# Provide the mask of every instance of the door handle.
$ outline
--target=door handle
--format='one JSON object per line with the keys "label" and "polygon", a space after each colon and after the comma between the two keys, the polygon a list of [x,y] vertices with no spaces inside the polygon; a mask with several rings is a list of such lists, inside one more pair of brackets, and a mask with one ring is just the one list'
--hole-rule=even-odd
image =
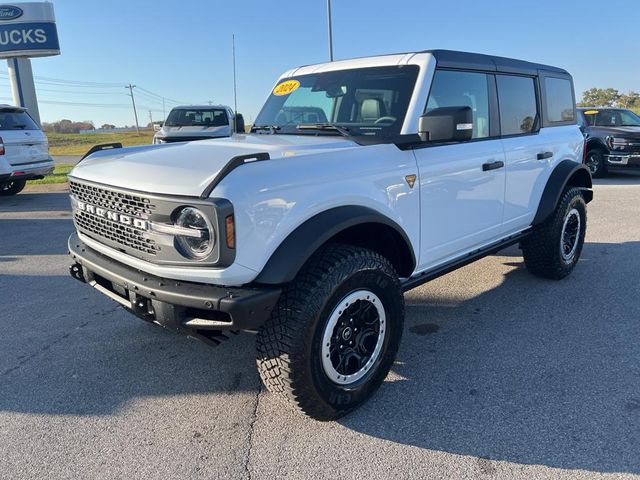
{"label": "door handle", "polygon": [[537,158],[538,160],[542,160],[547,159],[553,157],[553,153],[551,152],[543,152],[537,154]]}
{"label": "door handle", "polygon": [[504,162],[502,161],[493,161],[495,162],[484,163],[482,166],[482,170],[485,171],[493,170],[498,169],[504,167]]}

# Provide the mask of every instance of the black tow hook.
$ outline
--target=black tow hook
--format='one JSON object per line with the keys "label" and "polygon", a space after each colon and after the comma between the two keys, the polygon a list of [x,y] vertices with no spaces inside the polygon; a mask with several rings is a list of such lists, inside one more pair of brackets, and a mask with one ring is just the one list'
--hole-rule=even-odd
{"label": "black tow hook", "polygon": [[75,263],[69,267],[69,271],[71,276],[77,280],[83,283],[87,283],[86,279],[85,279],[82,266],[79,263]]}

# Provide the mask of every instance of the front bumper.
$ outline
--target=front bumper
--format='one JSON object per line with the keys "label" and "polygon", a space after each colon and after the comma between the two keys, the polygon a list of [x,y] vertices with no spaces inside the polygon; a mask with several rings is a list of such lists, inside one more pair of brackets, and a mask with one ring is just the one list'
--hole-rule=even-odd
{"label": "front bumper", "polygon": [[207,340],[217,331],[226,330],[255,330],[266,322],[281,294],[281,289],[276,287],[260,286],[228,287],[179,281],[159,277],[137,270],[97,252],[82,242],[76,232],[70,236],[68,244],[70,254],[75,262],[70,268],[70,272],[73,277],[92,286],[142,319],[159,324],[169,329]]}
{"label": "front bumper", "polygon": [[640,167],[640,153],[627,154],[625,153],[619,153],[606,155],[605,156],[608,165],[613,166],[635,166]]}
{"label": "front bumper", "polygon": [[174,136],[158,137],[154,137],[154,144],[162,144],[184,142],[188,142],[204,140],[216,139],[221,138],[225,138],[230,135],[220,135],[186,136]]}

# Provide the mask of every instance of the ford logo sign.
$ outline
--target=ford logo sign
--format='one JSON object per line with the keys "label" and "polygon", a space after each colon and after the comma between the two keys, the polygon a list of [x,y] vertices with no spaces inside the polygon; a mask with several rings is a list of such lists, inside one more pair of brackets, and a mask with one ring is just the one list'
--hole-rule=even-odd
{"label": "ford logo sign", "polygon": [[0,21],[4,21],[13,20],[18,18],[22,16],[24,12],[21,8],[14,6],[0,6]]}

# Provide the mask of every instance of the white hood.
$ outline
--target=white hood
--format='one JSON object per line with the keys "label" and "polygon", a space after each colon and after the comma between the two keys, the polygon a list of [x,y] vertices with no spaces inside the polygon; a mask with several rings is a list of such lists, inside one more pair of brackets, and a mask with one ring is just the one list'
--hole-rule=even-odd
{"label": "white hood", "polygon": [[226,138],[174,144],[168,144],[108,150],[95,153],[77,165],[70,175],[79,179],[144,192],[188,196],[200,196],[222,168],[235,156],[264,152],[268,153],[275,164],[278,158],[344,148],[355,148],[358,144],[345,138],[328,136],[276,135],[247,134]]}

